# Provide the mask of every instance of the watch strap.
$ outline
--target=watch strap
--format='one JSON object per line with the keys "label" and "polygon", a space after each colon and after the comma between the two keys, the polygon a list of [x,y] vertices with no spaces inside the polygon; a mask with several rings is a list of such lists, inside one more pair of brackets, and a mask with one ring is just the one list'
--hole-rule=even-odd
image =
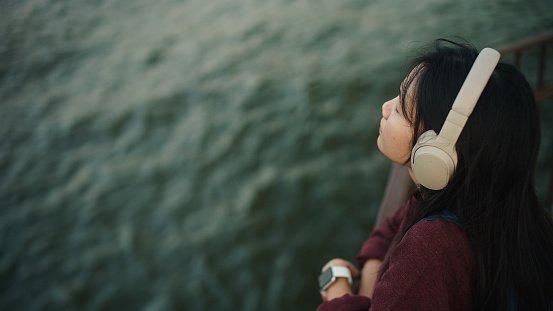
{"label": "watch strap", "polygon": [[347,278],[350,285],[352,284],[352,278],[350,269],[344,266],[333,266],[329,267],[332,269],[333,278],[343,277]]}

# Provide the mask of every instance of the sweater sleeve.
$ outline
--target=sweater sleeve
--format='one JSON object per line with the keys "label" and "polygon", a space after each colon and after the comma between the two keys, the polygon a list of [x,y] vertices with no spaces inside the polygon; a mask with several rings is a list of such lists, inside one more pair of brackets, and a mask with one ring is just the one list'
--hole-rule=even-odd
{"label": "sweater sleeve", "polygon": [[413,196],[407,203],[400,207],[392,214],[384,218],[376,229],[374,229],[367,240],[363,244],[360,252],[356,257],[356,263],[358,268],[362,269],[366,261],[370,259],[378,259],[382,261],[384,260],[386,254],[399,231],[405,221],[406,216],[413,207],[415,203],[415,200]]}
{"label": "sweater sleeve", "polygon": [[316,311],[368,311],[371,305],[371,301],[368,297],[357,295],[352,295],[346,294],[344,296],[327,301],[323,302],[317,309]]}
{"label": "sweater sleeve", "polygon": [[393,251],[390,256],[390,265],[376,285],[372,300],[364,296],[352,295],[346,295],[321,304],[316,311],[367,311],[388,311],[429,310],[467,311],[471,310],[472,300],[472,285],[474,281],[475,269],[469,245],[465,235],[461,229],[454,224],[443,220],[423,221],[413,226]]}

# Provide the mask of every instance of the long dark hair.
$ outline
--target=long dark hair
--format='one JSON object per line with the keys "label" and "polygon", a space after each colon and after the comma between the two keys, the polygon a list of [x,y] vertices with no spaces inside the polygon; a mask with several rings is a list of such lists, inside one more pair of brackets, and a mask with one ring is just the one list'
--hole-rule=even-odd
{"label": "long dark hair", "polygon": [[[512,65],[500,63],[495,70],[457,142],[458,164],[449,184],[442,190],[434,191],[421,186],[418,190],[418,200],[411,226],[426,216],[447,209],[459,216],[474,255],[477,272],[473,296],[474,310],[506,310],[512,298],[516,297],[519,310],[553,310],[553,220],[540,205],[535,192],[535,172],[540,141],[540,126],[537,108],[532,90],[523,75]],[[467,44],[441,39],[435,42],[434,47],[415,59],[403,84],[400,99],[402,111],[414,128],[413,145],[420,133],[431,129],[439,133],[454,100],[479,51]],[[383,270],[389,265],[385,261]]]}

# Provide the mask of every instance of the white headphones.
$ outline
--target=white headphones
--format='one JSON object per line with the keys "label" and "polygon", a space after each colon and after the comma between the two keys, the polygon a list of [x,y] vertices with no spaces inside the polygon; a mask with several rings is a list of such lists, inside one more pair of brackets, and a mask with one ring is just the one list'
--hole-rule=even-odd
{"label": "white headphones", "polygon": [[445,188],[457,165],[457,154],[455,149],[455,145],[461,133],[468,118],[472,112],[479,98],[499,61],[500,55],[496,50],[489,48],[485,48],[480,53],[476,59],[453,104],[439,135],[432,130],[425,132],[420,136],[412,150],[411,159],[411,168],[418,182],[427,188],[434,190],[439,190]]}

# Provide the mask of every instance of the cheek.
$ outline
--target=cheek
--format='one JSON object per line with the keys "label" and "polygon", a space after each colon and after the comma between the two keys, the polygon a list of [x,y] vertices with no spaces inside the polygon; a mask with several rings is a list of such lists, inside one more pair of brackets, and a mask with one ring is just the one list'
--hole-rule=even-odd
{"label": "cheek", "polygon": [[412,135],[412,128],[402,120],[398,120],[391,118],[382,126],[380,135],[377,141],[377,144],[381,152],[391,160],[397,163],[402,164],[406,163],[410,159],[412,144],[411,145]]}
{"label": "cheek", "polygon": [[400,162],[405,162],[410,158],[412,146],[411,142],[412,138],[412,133],[410,128],[402,126],[395,131],[390,137],[390,141],[389,142],[391,146],[394,150],[395,154],[403,160]]}
{"label": "cheek", "polygon": [[411,144],[412,138],[412,133],[409,131],[402,133],[401,137],[398,137],[398,139],[405,150],[407,150],[409,154],[412,147],[412,142]]}

